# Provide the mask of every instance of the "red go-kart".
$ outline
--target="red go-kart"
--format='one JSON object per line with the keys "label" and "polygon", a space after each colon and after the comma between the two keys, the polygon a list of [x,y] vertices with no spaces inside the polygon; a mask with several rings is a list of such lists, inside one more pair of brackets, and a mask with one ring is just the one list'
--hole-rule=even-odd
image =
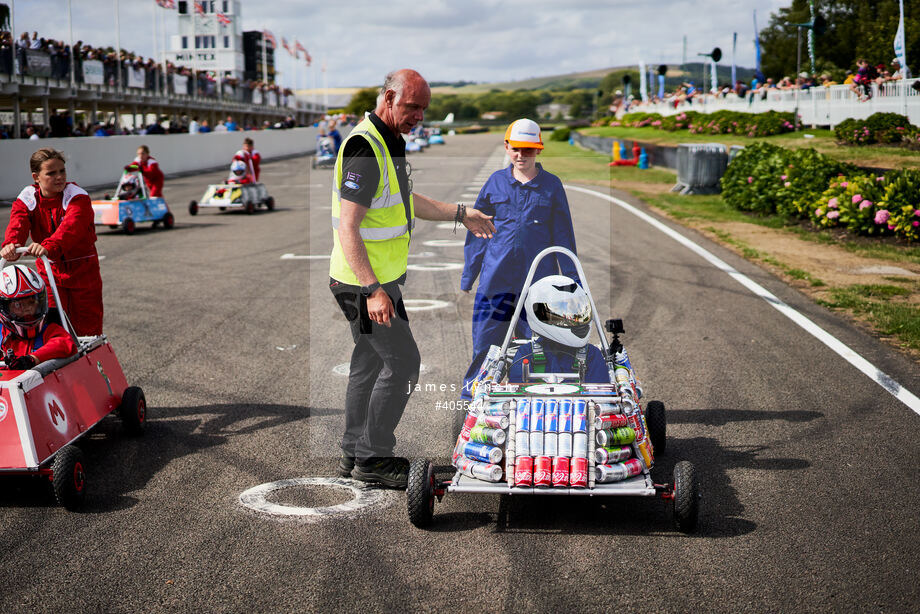
{"label": "red go-kart", "polygon": [[[0,474],[44,476],[50,481],[56,500],[67,509],[76,509],[83,504],[87,485],[84,456],[75,443],[111,412],[118,412],[128,433],[134,435],[142,434],[147,417],[145,396],[141,388],[128,385],[114,351],[105,336],[77,337],[61,305],[49,262],[43,258],[62,325],[76,340],[79,351],[71,357],[47,361],[27,370],[10,370],[0,361]],[[7,263],[1,258],[0,269]]]}

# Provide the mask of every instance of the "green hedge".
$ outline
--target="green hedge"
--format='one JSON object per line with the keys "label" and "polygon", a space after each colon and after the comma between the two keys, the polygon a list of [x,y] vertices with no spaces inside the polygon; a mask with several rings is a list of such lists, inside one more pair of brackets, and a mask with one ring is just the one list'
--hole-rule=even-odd
{"label": "green hedge", "polygon": [[862,235],[893,235],[912,241],[920,240],[920,170],[898,170],[877,176],[852,165],[839,162],[812,149],[791,150],[766,143],[756,143],[743,149],[730,163],[721,181],[723,198],[731,206],[740,210],[763,214],[778,214],[788,218],[808,219],[818,227],[841,227]]}
{"label": "green hedge", "polygon": [[901,144],[917,134],[918,128],[910,123],[907,117],[894,113],[876,113],[865,119],[846,119],[835,127],[835,136],[839,142],[858,146],[876,144]]}
{"label": "green hedge", "polygon": [[599,123],[603,125],[633,127],[643,127],[647,126],[668,131],[686,129],[695,134],[733,134],[750,137],[763,137],[793,131],[794,114],[771,111],[764,113],[746,113],[724,110],[708,114],[692,111],[686,111],[672,116],[663,116],[657,113],[636,112],[624,115],[621,119],[607,118]]}

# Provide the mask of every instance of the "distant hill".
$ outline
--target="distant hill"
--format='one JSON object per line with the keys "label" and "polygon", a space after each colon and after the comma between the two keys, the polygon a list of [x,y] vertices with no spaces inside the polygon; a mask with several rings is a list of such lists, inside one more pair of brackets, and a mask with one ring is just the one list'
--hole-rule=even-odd
{"label": "distant hill", "polygon": [[[431,88],[434,94],[475,94],[484,93],[495,89],[504,91],[550,89],[589,89],[596,88],[607,74],[630,71],[637,74],[638,69],[636,65],[589,70],[582,72],[531,78],[526,80],[504,82],[471,84],[460,87],[439,85]],[[705,81],[709,82],[709,64],[697,62],[685,64],[682,70],[680,65],[669,64],[666,76],[666,87],[671,90],[683,81],[692,81],[699,86],[705,67]],[[731,77],[731,66],[722,62],[717,65],[717,77],[720,84],[729,82]],[[754,68],[736,67],[737,78],[749,83],[754,74]],[[638,89],[638,83],[634,81],[632,89]],[[657,71],[657,65],[652,67]]]}

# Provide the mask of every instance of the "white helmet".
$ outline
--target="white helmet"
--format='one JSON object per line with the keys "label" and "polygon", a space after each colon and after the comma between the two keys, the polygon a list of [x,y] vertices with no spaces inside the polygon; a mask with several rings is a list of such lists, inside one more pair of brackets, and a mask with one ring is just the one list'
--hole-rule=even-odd
{"label": "white helmet", "polygon": [[121,184],[120,190],[117,196],[119,199],[126,200],[133,200],[140,191],[139,183],[136,175],[131,174],[124,177]]}
{"label": "white helmet", "polygon": [[243,177],[246,173],[246,163],[241,160],[234,160],[231,164],[230,170],[233,175],[237,177]]}
{"label": "white helmet", "polygon": [[580,348],[587,345],[592,319],[592,312],[590,300],[584,290],[570,277],[559,275],[551,275],[539,280],[531,285],[528,291],[525,303],[528,324],[535,333],[550,340],[569,347]]}
{"label": "white helmet", "polygon": [[30,339],[36,337],[48,312],[47,290],[44,282],[37,272],[21,264],[5,266],[0,274],[0,321],[20,337]]}

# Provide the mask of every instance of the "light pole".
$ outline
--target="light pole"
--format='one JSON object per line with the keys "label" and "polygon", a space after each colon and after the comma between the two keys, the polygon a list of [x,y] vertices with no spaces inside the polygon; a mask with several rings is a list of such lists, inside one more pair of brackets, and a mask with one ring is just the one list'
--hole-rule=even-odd
{"label": "light pole", "polygon": [[[800,78],[801,68],[801,39],[802,29],[805,28],[817,35],[821,35],[826,31],[827,25],[825,18],[821,14],[816,14],[812,21],[801,23],[796,23],[790,24],[797,27],[797,62],[795,76],[796,81]],[[799,127],[799,95],[801,87],[795,87],[794,118],[794,131],[798,131]],[[812,66],[814,66],[814,59],[812,56]]]}

